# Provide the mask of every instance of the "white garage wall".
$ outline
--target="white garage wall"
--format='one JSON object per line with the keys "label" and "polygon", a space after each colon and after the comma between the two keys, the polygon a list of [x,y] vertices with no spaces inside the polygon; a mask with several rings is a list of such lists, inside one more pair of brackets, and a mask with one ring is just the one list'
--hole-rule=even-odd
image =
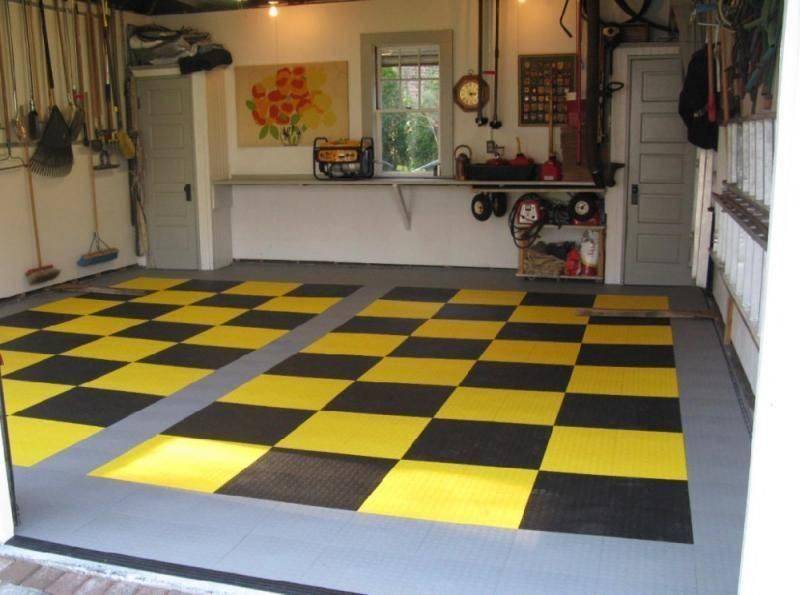
{"label": "white garage wall", "polygon": [[[416,188],[407,192],[413,202],[412,229],[405,231],[390,188],[360,189],[350,188],[236,187],[233,199],[233,253],[235,258],[274,259],[466,266],[516,267],[517,255],[502,219],[478,224],[467,211],[473,192],[468,189]],[[156,22],[171,27],[190,26],[206,31],[231,51],[235,65],[281,63],[299,61],[347,60],[349,64],[350,135],[361,135],[360,33],[451,29],[454,37],[454,76],[458,78],[477,65],[477,2],[473,0],[366,0],[351,2],[281,8],[278,18],[270,18],[264,9],[159,17]],[[496,132],[474,126],[474,115],[455,110],[454,126],[455,144],[470,144],[477,160],[484,160],[485,141],[493,136],[512,157],[516,150],[515,137],[520,136],[524,150],[540,162],[547,158],[547,129],[517,126],[517,55],[524,54],[575,52],[575,41],[564,34],[557,23],[563,3],[550,0],[501,0],[501,110],[504,127]],[[238,148],[236,140],[234,78],[233,67],[225,71],[230,174],[311,174],[311,148]],[[564,23],[575,32],[575,7],[571,3]]]}
{"label": "white garage wall", "polygon": [[[110,244],[119,248],[119,258],[112,262],[85,268],[77,266],[78,257],[87,251],[93,230],[89,180],[89,151],[81,145],[73,145],[75,161],[72,172],[64,178],[33,177],[43,256],[43,260],[62,270],[61,275],[49,284],[56,284],[106,270],[128,266],[137,262],[134,250],[134,232],[130,223],[127,172],[124,166],[116,170],[97,173],[97,194],[102,236]],[[0,299],[42,287],[28,285],[24,273],[36,265],[36,260],[25,172],[21,169],[0,172]],[[21,5],[10,2],[15,53],[18,99],[27,106],[27,69],[24,45]],[[60,72],[60,59],[53,11],[47,10],[48,30],[55,65],[57,100],[64,97]],[[6,62],[6,82],[10,84],[10,66]],[[15,148],[14,156],[21,156],[21,148]],[[2,131],[2,150],[4,154],[5,137]],[[84,46],[82,54],[85,61],[88,54]]]}

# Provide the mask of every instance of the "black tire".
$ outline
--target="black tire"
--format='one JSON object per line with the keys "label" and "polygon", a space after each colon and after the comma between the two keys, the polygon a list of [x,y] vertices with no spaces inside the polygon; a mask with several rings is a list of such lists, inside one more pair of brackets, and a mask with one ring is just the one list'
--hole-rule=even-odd
{"label": "black tire", "polygon": [[504,193],[490,193],[491,201],[491,206],[493,214],[498,217],[504,217],[508,210],[508,204],[507,195]]}
{"label": "black tire", "polygon": [[493,212],[490,196],[485,193],[479,193],[473,197],[471,205],[471,210],[473,217],[479,221],[487,221],[491,216]]}
{"label": "black tire", "polygon": [[572,219],[581,222],[588,221],[595,217],[598,211],[598,200],[596,195],[592,193],[577,193],[571,200],[569,204],[569,211]]}

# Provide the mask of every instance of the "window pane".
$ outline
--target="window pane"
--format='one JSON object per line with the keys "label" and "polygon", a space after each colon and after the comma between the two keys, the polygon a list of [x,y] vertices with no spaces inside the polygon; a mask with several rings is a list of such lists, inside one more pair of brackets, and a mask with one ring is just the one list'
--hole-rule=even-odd
{"label": "window pane", "polygon": [[421,69],[421,78],[435,79],[439,78],[439,64],[422,64]]}
{"label": "window pane", "polygon": [[401,82],[398,80],[390,80],[382,80],[380,85],[381,91],[381,96],[380,109],[400,109],[404,107],[402,99],[401,88]]}
{"label": "window pane", "polygon": [[388,171],[416,173],[434,173],[438,170],[439,147],[439,131],[438,114],[404,113],[380,113],[382,169]]}
{"label": "window pane", "polygon": [[439,105],[439,94],[440,88],[438,80],[423,80],[421,83],[421,108],[436,109]]}
{"label": "window pane", "polygon": [[385,79],[395,79],[399,78],[399,67],[395,65],[396,66],[392,66],[382,65],[380,73],[380,78]]}
{"label": "window pane", "polygon": [[416,109],[419,107],[420,83],[418,80],[414,80],[408,81],[405,80],[401,81],[402,89],[402,107],[409,109]]}
{"label": "window pane", "polygon": [[415,64],[416,65],[405,65],[401,66],[401,77],[404,79],[415,79],[419,78],[419,66]]}

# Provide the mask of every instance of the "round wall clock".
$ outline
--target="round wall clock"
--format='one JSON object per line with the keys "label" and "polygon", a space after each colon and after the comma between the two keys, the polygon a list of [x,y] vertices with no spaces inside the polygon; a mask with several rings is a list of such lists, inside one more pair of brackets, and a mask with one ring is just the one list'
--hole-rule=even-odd
{"label": "round wall clock", "polygon": [[488,103],[489,93],[489,87],[485,80],[475,74],[470,73],[461,77],[454,87],[454,102],[464,111],[469,112],[476,111]]}

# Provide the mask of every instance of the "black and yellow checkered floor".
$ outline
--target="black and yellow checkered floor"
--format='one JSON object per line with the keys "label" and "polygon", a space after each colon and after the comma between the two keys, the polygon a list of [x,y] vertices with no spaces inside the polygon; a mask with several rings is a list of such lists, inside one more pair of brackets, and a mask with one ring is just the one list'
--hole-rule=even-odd
{"label": "black and yellow checkered floor", "polygon": [[[396,287],[338,328],[166,430],[92,471],[94,477],[206,492],[444,522],[692,543],[692,527],[671,328],[667,321],[631,318],[589,318],[578,314],[578,308],[667,308],[665,296],[589,295]],[[121,286],[152,292],[126,300],[95,296],[65,299],[0,321],[0,349],[10,364],[5,385],[11,416],[12,451],[18,464],[31,465],[266,344],[355,291],[355,286],[214,282],[141,278]]]}
{"label": "black and yellow checkered floor", "polygon": [[137,293],[112,295],[100,293],[65,298],[0,319],[0,354],[4,360],[3,381],[13,462],[20,466],[31,466],[87,438],[131,414],[173,394],[248,353],[261,348],[324,311],[356,290],[356,286],[253,281],[241,282],[142,277],[116,285],[119,290],[137,290]]}

